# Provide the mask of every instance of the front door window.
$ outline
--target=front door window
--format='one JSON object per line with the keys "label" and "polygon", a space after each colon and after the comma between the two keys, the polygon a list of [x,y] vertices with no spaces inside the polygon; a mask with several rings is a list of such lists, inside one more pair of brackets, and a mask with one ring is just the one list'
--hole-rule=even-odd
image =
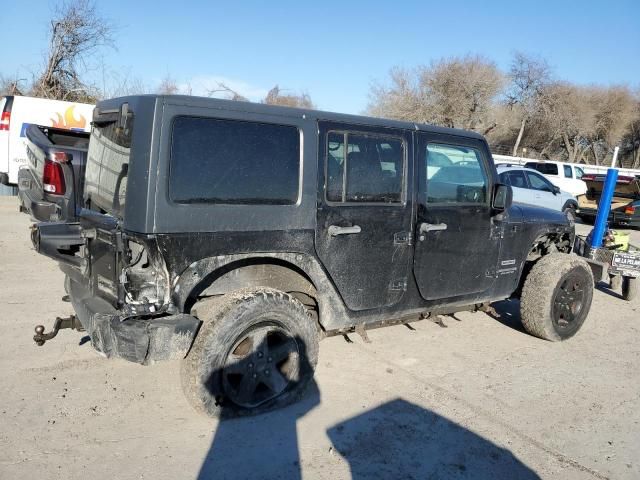
{"label": "front door window", "polygon": [[487,189],[488,185],[487,176],[483,168],[479,151],[474,148],[441,144],[437,143],[429,143],[426,148],[426,184],[427,203],[434,204],[481,204],[486,203],[488,196]]}

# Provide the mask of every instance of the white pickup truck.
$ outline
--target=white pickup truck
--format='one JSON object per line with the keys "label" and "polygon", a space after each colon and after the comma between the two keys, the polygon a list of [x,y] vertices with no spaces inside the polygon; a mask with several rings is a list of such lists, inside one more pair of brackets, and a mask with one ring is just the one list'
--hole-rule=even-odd
{"label": "white pickup truck", "polygon": [[537,160],[524,163],[524,167],[536,170],[542,174],[562,190],[570,193],[575,197],[585,194],[587,190],[586,183],[581,179],[584,174],[584,170],[576,165],[571,163],[548,160]]}
{"label": "white pickup truck", "polygon": [[30,124],[34,124],[42,126],[90,132],[91,126],[91,121],[94,105],[30,97],[22,96],[6,96],[0,98],[0,183],[6,185],[16,185],[18,181],[18,171],[22,166],[27,164],[26,131]]}

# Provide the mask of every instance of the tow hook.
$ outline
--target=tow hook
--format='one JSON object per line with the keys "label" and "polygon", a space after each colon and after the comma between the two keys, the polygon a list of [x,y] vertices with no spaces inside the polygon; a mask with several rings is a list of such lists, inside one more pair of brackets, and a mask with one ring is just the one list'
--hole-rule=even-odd
{"label": "tow hook", "polygon": [[75,315],[70,315],[72,316],[62,318],[57,316],[52,329],[49,333],[44,333],[45,328],[42,324],[35,327],[35,334],[33,339],[38,346],[42,346],[45,342],[54,338],[61,329],[73,329],[81,332],[85,330],[80,322]]}

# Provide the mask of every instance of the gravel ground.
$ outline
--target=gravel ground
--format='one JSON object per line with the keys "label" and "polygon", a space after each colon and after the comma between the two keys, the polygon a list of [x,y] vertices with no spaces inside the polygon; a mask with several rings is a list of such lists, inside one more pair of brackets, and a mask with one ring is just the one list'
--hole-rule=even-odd
{"label": "gravel ground", "polygon": [[[427,321],[413,324],[414,330],[401,326],[369,331],[370,345],[351,334],[351,344],[339,336],[322,341],[316,381],[301,403],[261,417],[219,422],[197,415],[183,398],[178,378],[179,364],[174,362],[145,367],[118,360],[106,360],[94,352],[89,344],[80,345],[83,334],[67,330],[41,348],[31,341],[34,324],[51,325],[54,317],[72,313],[68,303],[62,303],[63,278],[54,262],[36,254],[30,247],[27,216],[18,213],[14,198],[0,198],[0,303],[4,310],[0,340],[0,375],[3,391],[0,404],[0,479],[53,479],[328,478],[488,478],[640,478],[640,363],[638,303],[627,303],[605,288],[596,290],[592,311],[581,333],[562,345],[531,338],[521,329],[515,301],[498,305],[503,317],[498,321],[482,313],[460,314],[447,320],[448,329]],[[633,232],[634,241],[640,244],[639,232]]]}

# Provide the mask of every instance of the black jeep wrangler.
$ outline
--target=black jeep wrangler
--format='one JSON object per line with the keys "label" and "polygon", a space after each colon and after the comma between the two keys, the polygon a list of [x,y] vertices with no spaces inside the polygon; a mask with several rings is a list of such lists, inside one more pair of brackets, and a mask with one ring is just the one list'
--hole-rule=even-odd
{"label": "black jeep wrangler", "polygon": [[[321,337],[355,331],[366,337],[366,329],[465,311],[487,310],[491,302],[520,296],[522,322],[529,333],[550,340],[563,340],[575,334],[585,320],[591,304],[594,280],[589,264],[571,253],[575,228],[565,214],[533,206],[512,205],[510,187],[499,183],[486,140],[476,133],[396,121],[205,98],[151,95],[126,97],[100,102],[95,109],[87,163],[83,207],[77,223],[40,223],[31,233],[36,250],[57,260],[66,275],[66,290],[76,312],[64,325],[85,329],[99,352],[146,364],[159,360],[182,358],[184,390],[195,407],[211,415],[256,413],[284,405],[298,398],[312,377]],[[55,335],[56,331],[45,335],[39,326],[35,340],[41,343]]]}

